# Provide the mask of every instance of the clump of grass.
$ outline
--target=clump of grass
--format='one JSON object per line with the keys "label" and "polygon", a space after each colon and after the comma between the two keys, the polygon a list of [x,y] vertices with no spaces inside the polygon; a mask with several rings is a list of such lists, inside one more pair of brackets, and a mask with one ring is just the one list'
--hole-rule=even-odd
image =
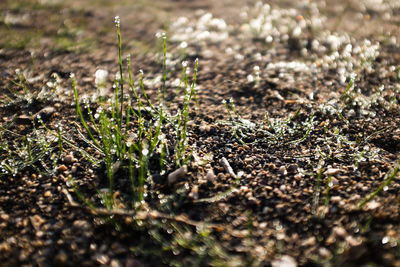
{"label": "clump of grass", "polygon": [[[188,163],[191,154],[187,152],[188,144],[187,138],[190,102],[195,95],[195,86],[198,63],[196,59],[192,82],[190,84],[187,70],[187,63],[182,64],[183,68],[182,73],[184,99],[182,109],[174,116],[170,114],[165,103],[167,71],[166,66],[166,36],[163,34],[163,84],[158,93],[158,102],[154,104],[147,94],[143,81],[143,71],[139,72],[139,88],[135,88],[131,66],[130,57],[127,58],[128,76],[124,77],[121,46],[120,19],[116,17],[115,22],[118,40],[118,52],[119,74],[113,83],[114,95],[107,103],[104,98],[98,97],[98,107],[96,113],[92,111],[89,102],[84,102],[84,109],[81,108],[75,76],[71,75],[75,99],[76,112],[83,127],[89,139],[88,143],[101,153],[103,157],[109,189],[106,194],[102,194],[102,198],[108,209],[113,209],[113,197],[115,186],[115,173],[120,169],[127,169],[133,196],[133,207],[142,202],[146,195],[146,184],[151,176],[150,161],[158,161],[159,174],[164,175],[168,169],[178,168]],[[175,133],[176,140],[166,140],[169,135],[168,128]],[[174,144],[173,149],[170,144]],[[124,88],[127,84],[128,89]]]}
{"label": "clump of grass", "polygon": [[[152,176],[160,176],[165,179],[168,172],[181,168],[185,169],[191,158],[188,141],[188,125],[191,103],[196,97],[195,87],[198,65],[198,60],[195,61],[192,82],[189,82],[188,63],[182,62],[182,83],[176,91],[183,93],[182,108],[172,115],[166,102],[168,91],[166,87],[167,74],[166,63],[166,36],[162,34],[163,42],[163,82],[155,102],[148,94],[143,82],[143,72],[139,71],[138,86],[135,86],[130,57],[127,58],[127,77],[123,73],[123,62],[121,48],[120,21],[118,16],[115,21],[117,29],[119,74],[114,81],[114,95],[109,98],[102,96],[97,98],[96,111],[92,110],[94,106],[85,100],[81,108],[75,76],[71,74],[77,116],[84,131],[81,135],[89,145],[101,153],[109,188],[97,190],[99,198],[105,209],[89,200],[79,189],[73,179],[69,182],[76,190],[77,196],[97,214],[118,225],[117,221],[122,215],[124,223],[130,221],[130,227],[144,234],[139,238],[145,240],[133,249],[135,253],[156,256],[170,264],[179,266],[179,262],[170,262],[167,255],[177,255],[187,250],[194,254],[199,266],[212,262],[216,265],[227,261],[228,257],[211,235],[207,224],[195,222],[187,218],[183,219],[179,216],[174,216],[176,207],[188,192],[188,185],[175,189],[174,193],[166,196],[152,190],[154,183]],[[127,177],[130,183],[131,204],[122,203],[117,189],[122,186],[117,183]],[[148,202],[146,196],[155,196],[156,201]]]}
{"label": "clump of grass", "polygon": [[[265,114],[265,123],[256,123],[242,118],[236,110],[233,100],[231,98],[228,102],[224,100],[222,102],[226,109],[230,120],[228,121],[220,121],[221,124],[232,126],[233,135],[243,144],[248,143],[258,144],[256,143],[265,143],[276,146],[283,146],[297,144],[304,142],[315,127],[316,122],[313,113],[310,114],[307,120],[299,122],[295,119],[300,115],[301,109],[298,109],[295,113],[290,115],[286,118],[277,118],[279,119],[271,118],[268,113]],[[256,139],[252,138],[255,134],[258,138]]]}

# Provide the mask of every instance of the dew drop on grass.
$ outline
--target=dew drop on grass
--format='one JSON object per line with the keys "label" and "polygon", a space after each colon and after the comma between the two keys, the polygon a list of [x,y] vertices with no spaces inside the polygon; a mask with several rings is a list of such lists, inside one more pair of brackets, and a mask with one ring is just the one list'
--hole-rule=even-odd
{"label": "dew drop on grass", "polygon": [[388,186],[384,186],[383,189],[383,191],[387,191],[389,189]]}
{"label": "dew drop on grass", "polygon": [[386,236],[382,238],[382,244],[384,245],[388,243],[389,242],[389,238],[390,237]]}
{"label": "dew drop on grass", "polygon": [[168,230],[167,228],[167,233],[170,234],[174,233],[173,232],[173,229],[169,228]]}

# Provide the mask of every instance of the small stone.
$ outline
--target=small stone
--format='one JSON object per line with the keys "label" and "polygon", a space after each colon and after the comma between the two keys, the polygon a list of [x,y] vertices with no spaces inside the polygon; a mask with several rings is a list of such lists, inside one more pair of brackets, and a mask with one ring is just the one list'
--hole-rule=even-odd
{"label": "small stone", "polygon": [[298,172],[298,168],[297,164],[290,164],[287,169],[287,172],[290,174],[296,174]]}
{"label": "small stone", "polygon": [[70,164],[74,162],[76,161],[74,160],[76,160],[72,154],[70,154],[66,155],[63,159],[63,162],[66,164]]}
{"label": "small stone", "polygon": [[343,238],[347,235],[347,231],[342,227],[339,226],[335,227],[334,227],[332,231],[334,236],[336,237],[340,237]]}
{"label": "small stone", "polygon": [[198,192],[199,188],[198,185],[194,185],[192,188],[191,192],[189,193],[189,197],[196,200],[198,199]]}
{"label": "small stone", "polygon": [[35,215],[29,217],[29,218],[32,225],[35,229],[35,230],[39,230],[40,226],[46,221],[38,215],[37,214]]}
{"label": "small stone", "polygon": [[19,125],[30,125],[32,122],[31,117],[23,114],[21,115],[20,115],[15,119],[15,123]]}
{"label": "small stone", "polygon": [[208,170],[206,176],[206,180],[211,183],[215,183],[214,182],[216,178],[216,177],[212,168]]}
{"label": "small stone", "polygon": [[56,110],[54,107],[50,106],[46,107],[42,109],[33,116],[35,117],[39,116],[43,119],[46,119],[50,117]]}
{"label": "small stone", "polygon": [[330,199],[331,202],[334,203],[340,203],[338,202],[342,201],[342,197],[338,196],[332,196]]}
{"label": "small stone", "polygon": [[94,256],[94,260],[98,263],[104,265],[108,263],[109,261],[109,257],[107,255],[101,254],[97,254]]}
{"label": "small stone", "polygon": [[52,195],[51,191],[47,191],[44,193],[44,197],[48,197],[47,198],[52,196]]}
{"label": "small stone", "polygon": [[252,196],[253,197],[249,197],[248,200],[250,205],[256,206],[260,205],[261,201],[256,198]]}
{"label": "small stone", "polygon": [[3,213],[1,214],[0,215],[0,221],[8,221],[9,219],[9,215],[4,213]]}
{"label": "small stone", "polygon": [[306,239],[301,241],[301,246],[306,247],[310,246],[314,246],[316,243],[316,238],[313,236],[310,237]]}
{"label": "small stone", "polygon": [[57,169],[58,172],[64,172],[68,170],[68,169],[65,165],[61,164],[63,165],[60,165]]}
{"label": "small stone", "polygon": [[365,205],[367,209],[368,210],[373,210],[378,208],[382,206],[381,205],[378,201],[373,200],[369,202]]}
{"label": "small stone", "polygon": [[199,128],[200,132],[205,133],[206,133],[210,132],[211,128],[209,125],[201,125]]}
{"label": "small stone", "polygon": [[265,214],[267,214],[272,211],[272,208],[271,208],[267,206],[266,205],[263,209],[262,213]]}
{"label": "small stone", "polygon": [[1,244],[0,242],[0,252],[4,253],[10,251],[11,249],[11,248],[10,244],[6,242],[2,242]]}
{"label": "small stone", "polygon": [[177,180],[183,178],[187,173],[187,166],[185,165],[180,168],[176,170],[169,174],[167,180],[168,178],[168,183],[171,184],[175,183]]}
{"label": "small stone", "polygon": [[275,260],[271,262],[271,266],[274,267],[297,267],[297,263],[294,258],[288,255],[283,255],[279,260]]}
{"label": "small stone", "polygon": [[282,175],[287,175],[288,171],[287,173],[287,170],[285,166],[281,166],[279,169],[279,173]]}
{"label": "small stone", "polygon": [[331,180],[332,185],[334,186],[339,184],[338,178],[337,180],[335,177],[332,177]]}
{"label": "small stone", "polygon": [[76,173],[78,168],[77,165],[74,164],[71,168],[71,174],[75,174]]}
{"label": "small stone", "polygon": [[348,244],[352,247],[356,247],[362,244],[362,240],[360,238],[356,238],[352,236],[346,236],[346,238],[345,239]]}
{"label": "small stone", "polygon": [[335,168],[329,168],[323,173],[326,175],[333,175],[337,174],[341,172],[341,169]]}
{"label": "small stone", "polygon": [[67,264],[68,258],[67,254],[63,251],[61,251],[54,257],[53,262],[55,266],[66,266]]}
{"label": "small stone", "polygon": [[331,258],[332,257],[332,253],[326,248],[324,247],[320,247],[322,248],[319,248],[318,252],[321,257],[327,259],[327,258]]}
{"label": "small stone", "polygon": [[73,227],[79,229],[84,230],[88,230],[90,228],[90,224],[87,221],[83,220],[75,220],[73,223]]}
{"label": "small stone", "polygon": [[286,186],[284,185],[282,185],[279,187],[280,191],[285,192],[286,190]]}
{"label": "small stone", "polygon": [[110,263],[110,267],[122,267],[122,264],[116,259],[112,259]]}

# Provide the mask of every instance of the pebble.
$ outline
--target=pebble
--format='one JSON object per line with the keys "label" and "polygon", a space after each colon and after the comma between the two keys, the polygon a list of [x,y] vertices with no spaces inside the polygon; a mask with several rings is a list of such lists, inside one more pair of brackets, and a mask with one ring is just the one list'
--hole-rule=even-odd
{"label": "pebble", "polygon": [[68,169],[65,165],[61,164],[63,165],[60,165],[57,169],[58,172],[64,172],[68,170]]}
{"label": "pebble", "polygon": [[31,117],[27,115],[21,114],[23,115],[19,115],[15,120],[15,122],[19,125],[30,125],[31,123]]}
{"label": "pebble", "polygon": [[74,164],[71,168],[71,174],[75,174],[77,171],[77,165]]}
{"label": "pebble", "polygon": [[63,251],[61,251],[54,257],[53,262],[55,266],[65,266],[67,263],[68,258],[67,254]]}
{"label": "pebble", "polygon": [[346,236],[345,241],[352,247],[356,247],[362,244],[362,242],[361,238],[356,238],[352,236]]}
{"label": "pebble", "polygon": [[288,172],[285,166],[281,166],[279,169],[279,173],[282,175],[287,175]]}
{"label": "pebble", "polygon": [[75,220],[73,223],[73,227],[76,228],[84,230],[86,230],[90,228],[90,224],[87,221],[83,220]]}
{"label": "pebble", "polygon": [[110,267],[122,267],[122,264],[116,259],[112,259],[110,263]]}
{"label": "pebble", "polygon": [[322,248],[319,248],[318,252],[321,257],[327,259],[327,258],[331,258],[332,257],[332,253],[326,248],[324,247],[320,247]]}
{"label": "pebble", "polygon": [[38,215],[37,214],[35,215],[29,217],[29,218],[32,225],[35,229],[36,230],[38,230],[41,225],[46,221]]}
{"label": "pebble", "polygon": [[187,166],[185,165],[183,166],[169,174],[167,180],[168,178],[168,183],[171,184],[175,183],[177,180],[183,178],[187,173]]}
{"label": "pebble", "polygon": [[101,254],[97,254],[94,256],[94,260],[98,263],[104,265],[108,263],[109,261],[109,257],[107,255]]}
{"label": "pebble", "polygon": [[33,116],[36,117],[39,115],[42,119],[46,119],[50,117],[56,110],[55,108],[51,106],[48,106],[42,109]]}
{"label": "pebble", "polygon": [[191,192],[189,193],[189,197],[196,200],[198,199],[198,193],[199,189],[198,185],[194,185],[192,188]]}
{"label": "pebble", "polygon": [[76,160],[72,154],[67,154],[69,155],[64,156],[63,161],[65,164],[70,164],[74,162],[76,161],[74,160]]}
{"label": "pebble", "polygon": [[0,220],[3,221],[8,221],[9,219],[9,215],[4,213],[2,214],[0,214]]}
{"label": "pebble", "polygon": [[205,133],[206,133],[210,132],[211,128],[209,125],[201,125],[199,128],[200,132]]}
{"label": "pebble", "polygon": [[262,213],[264,214],[268,214],[271,210],[272,212],[272,208],[271,208],[267,206],[266,205],[263,209]]}
{"label": "pebble", "polygon": [[339,237],[343,238],[347,235],[347,231],[342,227],[341,226],[337,226],[333,228],[332,232],[335,237]]}
{"label": "pebble", "polygon": [[206,176],[206,180],[211,183],[215,183],[214,182],[216,178],[216,177],[212,168],[208,170]]}
{"label": "pebble", "polygon": [[337,174],[341,172],[341,169],[335,168],[329,168],[323,173],[326,175],[333,175]]}
{"label": "pebble", "polygon": [[294,174],[298,172],[298,168],[297,164],[290,164],[287,169],[287,172],[290,174]]}
{"label": "pebble", "polygon": [[252,196],[248,198],[248,199],[250,205],[254,205],[256,206],[260,205],[261,201],[256,198]]}
{"label": "pebble", "polygon": [[2,242],[1,244],[0,242],[0,252],[4,252],[3,253],[7,252],[11,250],[11,248],[10,244],[6,242]]}
{"label": "pebble", "polygon": [[302,246],[304,247],[313,246],[316,244],[316,238],[313,236],[310,237],[304,240],[302,240],[301,245]]}
{"label": "pebble", "polygon": [[338,196],[332,196],[330,199],[331,202],[334,203],[339,203],[342,199],[342,197]]}
{"label": "pebble", "polygon": [[373,200],[369,202],[366,205],[367,210],[373,210],[378,208],[382,206],[381,205],[378,201]]}
{"label": "pebble", "polygon": [[48,197],[47,198],[52,196],[52,195],[51,191],[47,191],[44,193],[44,197]]}
{"label": "pebble", "polygon": [[280,191],[285,192],[286,190],[286,186],[284,185],[282,185],[279,187]]}
{"label": "pebble", "polygon": [[271,266],[274,267],[297,267],[297,263],[294,258],[288,255],[283,255],[279,260],[275,260],[271,262]]}

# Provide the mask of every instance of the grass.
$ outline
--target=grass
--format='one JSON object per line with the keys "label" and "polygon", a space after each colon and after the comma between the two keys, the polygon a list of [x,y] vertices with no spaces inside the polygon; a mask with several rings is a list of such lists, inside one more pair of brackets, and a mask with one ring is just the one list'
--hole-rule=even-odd
{"label": "grass", "polygon": [[387,190],[391,182],[396,178],[398,173],[400,169],[399,163],[398,162],[391,172],[390,172],[387,173],[383,182],[378,188],[363,199],[357,206],[359,208],[361,208],[383,191]]}
{"label": "grass", "polygon": [[[169,112],[166,97],[167,92],[166,83],[167,79],[166,58],[167,44],[165,35],[161,35],[163,46],[163,83],[158,92],[157,102],[153,102],[148,95],[143,83],[143,71],[139,72],[139,86],[135,86],[131,66],[130,57],[127,58],[127,77],[123,73],[124,68],[121,47],[120,20],[117,16],[115,22],[117,31],[119,74],[114,83],[114,96],[109,99],[98,96],[96,113],[91,110],[92,103],[84,102],[81,108],[75,76],[71,75],[77,116],[87,136],[87,144],[101,153],[108,183],[107,191],[97,189],[98,195],[105,207],[105,211],[97,204],[90,201],[80,190],[74,180],[69,181],[80,199],[97,214],[111,218],[117,216],[130,217],[132,222],[131,227],[144,233],[147,232],[150,239],[144,240],[133,252],[146,256],[158,256],[163,259],[170,253],[177,255],[186,251],[196,254],[197,259],[192,266],[201,266],[206,263],[210,263],[215,266],[226,266],[229,257],[215,241],[210,232],[207,224],[194,222],[187,219],[182,220],[174,216],[176,203],[189,192],[185,188],[179,189],[170,196],[166,196],[162,201],[161,209],[165,209],[169,213],[159,213],[151,203],[147,203],[146,197],[155,193],[150,191],[153,186],[152,175],[161,175],[166,180],[166,174],[178,168],[186,167],[191,158],[187,136],[188,132],[189,110],[196,95],[195,88],[198,64],[198,60],[195,61],[192,82],[189,82],[188,65],[185,61],[182,65],[182,75],[181,84],[175,92],[183,94],[182,108],[174,116]],[[122,200],[118,198],[119,192],[115,189],[120,187],[117,182],[121,179],[121,175],[128,175],[131,186],[131,203],[120,204]],[[241,264],[240,258],[235,258],[228,266],[237,266]],[[143,212],[143,206],[151,208],[147,215],[140,217]],[[185,266],[177,261],[168,261],[173,266]],[[173,238],[165,238],[165,233]],[[153,250],[155,246],[163,249]],[[119,173],[118,181],[115,173]],[[62,148],[62,141],[58,144]],[[176,134],[171,137],[171,132]]]}
{"label": "grass", "polygon": [[[9,130],[15,123],[15,117],[0,127],[0,178],[15,179],[18,175],[33,172],[51,176],[59,175],[58,167],[63,161],[63,156],[70,151],[80,153],[90,166],[84,165],[84,171],[94,171],[96,178],[92,180],[94,189],[87,190],[87,181],[80,180],[81,174],[69,174],[67,186],[74,190],[81,203],[76,203],[72,196],[67,197],[70,202],[98,217],[121,233],[132,238],[130,252],[136,256],[159,260],[173,266],[230,266],[252,265],[252,259],[244,252],[236,258],[226,252],[221,242],[221,236],[230,233],[221,228],[230,226],[192,220],[179,213],[189,200],[196,205],[225,204],[223,200],[229,197],[228,203],[242,200],[235,189],[257,175],[257,168],[251,175],[240,170],[241,166],[228,157],[238,172],[237,176],[220,162],[219,166],[236,179],[230,189],[205,198],[191,200],[189,181],[196,185],[196,170],[192,170],[192,148],[189,137],[192,133],[188,125],[191,119],[192,110],[198,107],[196,87],[198,60],[192,63],[183,62],[179,87],[173,88],[167,87],[170,74],[167,69],[167,35],[160,35],[162,73],[159,88],[146,88],[144,71],[133,72],[130,56],[123,58],[120,20],[116,18],[116,27],[118,43],[118,74],[113,83],[113,95],[100,95],[90,100],[79,97],[79,81],[71,74],[71,79],[74,95],[74,106],[77,119],[67,133],[61,124],[49,125],[40,118],[32,114],[29,119],[31,133],[25,135]],[[347,113],[352,109],[357,115],[364,114],[369,119],[379,107],[389,111],[398,105],[395,93],[388,101],[387,92],[400,89],[386,89],[381,86],[366,96],[356,77],[352,75],[344,92],[337,103],[318,106],[312,104],[293,109],[292,114],[271,116],[266,112],[263,122],[254,122],[241,117],[232,99],[223,102],[229,119],[218,123],[227,126],[228,136],[231,131],[246,155],[248,149],[261,148],[262,153],[274,155],[285,163],[295,163],[299,176],[292,180],[291,173],[282,174],[272,167],[263,183],[278,186],[269,182],[277,177],[281,179],[280,184],[293,183],[292,187],[309,187],[307,199],[311,214],[328,223],[336,204],[331,201],[331,195],[344,196],[344,191],[336,192],[340,186],[347,187],[346,180],[357,181],[368,173],[364,163],[381,155],[371,139],[386,132],[390,127],[372,130],[351,128],[353,120]],[[30,87],[26,81],[27,72],[16,72],[16,78],[3,107],[17,108],[24,104],[25,109],[55,101],[57,89],[41,91]],[[383,200],[378,196],[395,181],[399,171],[398,162],[377,188],[361,189],[353,194],[367,195],[355,198],[361,217],[365,218],[367,214],[363,207],[374,199]],[[255,248],[260,237],[258,226],[259,214],[257,208],[247,214],[247,228],[249,235],[242,243]],[[74,39],[78,34],[73,27],[60,32],[59,46],[68,51],[74,51]],[[261,92],[265,76],[258,67],[253,67],[249,81]],[[345,167],[344,175],[354,175],[349,178],[339,178],[325,172],[330,168]],[[284,241],[279,240],[275,243],[277,254],[287,254]],[[177,180],[168,177],[176,171],[182,174]],[[294,155],[309,146],[313,149],[304,154]],[[262,219],[268,221],[275,215],[267,213]],[[369,232],[373,215],[369,215],[371,219],[364,228]],[[313,232],[321,243],[323,238],[322,234]],[[347,242],[336,243],[345,249]],[[224,152],[217,153],[226,161]],[[29,44],[29,40],[21,45],[21,49]],[[203,175],[203,165],[197,174]],[[193,77],[187,72],[193,68]],[[327,106],[334,111],[329,114]],[[332,181],[341,185],[334,187]],[[220,167],[218,173],[225,172]],[[93,157],[94,150],[98,158]],[[340,257],[343,251],[335,256]]]}
{"label": "grass", "polygon": [[[80,104],[75,77],[71,75],[75,99],[76,112],[83,127],[90,140],[90,145],[103,154],[106,171],[110,189],[106,201],[108,209],[112,209],[112,196],[114,192],[114,182],[115,166],[128,168],[129,176],[135,201],[140,202],[144,200],[145,192],[145,185],[150,174],[149,162],[153,160],[158,161],[159,173],[165,173],[166,168],[177,168],[186,164],[190,157],[187,153],[187,126],[190,103],[195,93],[195,85],[198,61],[196,59],[192,83],[189,85],[189,78],[186,73],[187,64],[183,64],[184,98],[182,111],[181,109],[176,116],[169,115],[165,102],[167,72],[166,67],[166,37],[162,35],[163,41],[163,85],[158,94],[158,101],[155,105],[147,95],[143,82],[143,71],[139,75],[139,88],[135,88],[130,63],[130,58],[127,59],[128,67],[128,93],[124,90],[125,82],[121,46],[120,21],[116,16],[116,25],[118,41],[118,52],[119,74],[114,83],[114,96],[107,103],[99,96],[98,110],[96,114],[91,111],[89,102],[84,104],[89,120],[84,117]],[[176,134],[175,145],[173,151],[174,155],[169,155],[169,149],[165,137],[168,133],[162,131],[166,123],[171,123]],[[138,95],[140,88],[142,96]]]}

